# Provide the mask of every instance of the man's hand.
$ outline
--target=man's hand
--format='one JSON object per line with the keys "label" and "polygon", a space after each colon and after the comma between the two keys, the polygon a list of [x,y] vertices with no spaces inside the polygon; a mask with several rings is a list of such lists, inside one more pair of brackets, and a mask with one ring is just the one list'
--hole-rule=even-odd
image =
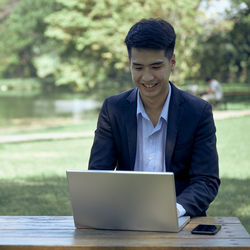
{"label": "man's hand", "polygon": [[177,217],[180,217],[180,212],[177,207]]}
{"label": "man's hand", "polygon": [[186,211],[183,207],[183,206],[177,203],[176,202],[177,215],[178,217],[183,216],[186,212]]}

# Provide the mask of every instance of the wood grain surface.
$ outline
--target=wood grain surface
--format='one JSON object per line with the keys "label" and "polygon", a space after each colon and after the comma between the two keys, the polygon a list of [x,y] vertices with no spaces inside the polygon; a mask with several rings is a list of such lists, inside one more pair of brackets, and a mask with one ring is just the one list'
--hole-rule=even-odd
{"label": "wood grain surface", "polygon": [[[69,216],[0,216],[0,249],[5,249],[9,250],[18,249],[20,250],[25,249],[53,249],[57,250],[62,249],[122,249],[204,249],[250,249],[250,236],[240,222],[238,218],[234,217],[201,217],[193,218],[185,227],[181,232],[177,233],[153,232],[131,231],[118,231],[106,230],[84,229],[76,229],[73,221],[73,217]],[[222,224],[221,230],[215,236],[201,235],[195,235],[191,234],[191,230],[198,224]]]}

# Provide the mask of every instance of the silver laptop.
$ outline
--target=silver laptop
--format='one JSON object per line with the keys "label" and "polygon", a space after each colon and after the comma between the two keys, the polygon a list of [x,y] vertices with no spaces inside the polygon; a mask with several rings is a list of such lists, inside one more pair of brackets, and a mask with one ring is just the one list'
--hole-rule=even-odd
{"label": "silver laptop", "polygon": [[169,232],[178,232],[189,222],[190,218],[186,216],[178,218],[176,208],[176,197],[173,173],[159,172],[113,171],[67,170],[67,176],[75,226],[78,228],[92,228],[99,229],[122,230],[162,231]]}

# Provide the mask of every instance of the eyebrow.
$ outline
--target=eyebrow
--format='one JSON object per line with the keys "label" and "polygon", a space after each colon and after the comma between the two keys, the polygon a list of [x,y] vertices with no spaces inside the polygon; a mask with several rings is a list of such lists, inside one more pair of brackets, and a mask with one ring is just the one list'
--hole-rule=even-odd
{"label": "eyebrow", "polygon": [[[152,66],[157,65],[161,65],[165,62],[161,61],[156,61],[158,62],[155,62],[149,65]],[[143,64],[137,63],[135,62],[131,63],[135,66],[143,66]]]}

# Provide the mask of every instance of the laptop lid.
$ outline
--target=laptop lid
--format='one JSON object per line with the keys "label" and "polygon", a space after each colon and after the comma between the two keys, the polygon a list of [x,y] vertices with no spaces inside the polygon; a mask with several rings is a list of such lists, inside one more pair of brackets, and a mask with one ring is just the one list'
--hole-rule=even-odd
{"label": "laptop lid", "polygon": [[93,228],[100,229],[123,230],[163,231],[172,232],[177,232],[189,221],[189,217],[185,217],[177,218],[175,189],[173,173],[165,172],[146,172],[124,171],[111,171],[67,170],[67,176],[72,207],[75,225],[78,228]]}

